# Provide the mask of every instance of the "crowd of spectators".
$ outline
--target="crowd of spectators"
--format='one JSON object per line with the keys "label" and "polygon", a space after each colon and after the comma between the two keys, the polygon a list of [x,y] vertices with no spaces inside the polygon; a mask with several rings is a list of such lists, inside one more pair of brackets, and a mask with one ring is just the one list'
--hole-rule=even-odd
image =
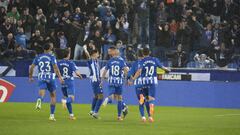
{"label": "crowd of spectators", "polygon": [[173,61],[173,67],[183,67],[187,66],[188,61],[194,60],[195,54],[204,54],[223,67],[230,62],[232,55],[240,53],[240,0],[0,0],[0,54],[1,58],[5,57],[22,59],[31,58],[37,53],[41,53],[43,45],[47,42],[52,43],[54,49],[71,49],[71,58],[75,60],[81,60],[86,58],[92,49],[97,49],[101,54],[101,59],[108,59],[107,50],[111,45],[116,45],[120,50],[122,56],[127,60],[131,61],[136,59],[135,53],[137,49],[144,47],[150,47],[154,56],[158,57],[162,60]]}

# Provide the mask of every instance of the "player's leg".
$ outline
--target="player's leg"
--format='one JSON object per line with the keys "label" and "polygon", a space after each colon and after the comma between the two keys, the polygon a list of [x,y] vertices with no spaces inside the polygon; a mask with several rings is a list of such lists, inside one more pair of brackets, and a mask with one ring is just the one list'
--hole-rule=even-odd
{"label": "player's leg", "polygon": [[50,105],[50,115],[49,120],[54,121],[56,121],[54,114],[55,113],[56,99],[56,91],[52,91],[54,92],[50,92],[50,96],[51,100]]}
{"label": "player's leg", "polygon": [[56,103],[56,82],[57,81],[53,80],[48,83],[47,84],[48,89],[50,93],[50,100],[51,98],[50,107],[50,115],[49,120],[54,121],[56,121],[55,116],[54,118]]}
{"label": "player's leg", "polygon": [[122,95],[116,94],[115,95],[117,102],[117,112],[118,120],[123,120],[121,116],[123,106]]}
{"label": "player's leg", "polygon": [[62,102],[62,106],[65,110],[67,108],[66,103],[66,99],[68,96],[67,90],[67,86],[66,85],[62,85],[61,89],[62,91],[63,97],[61,101]]}
{"label": "player's leg", "polygon": [[101,105],[103,101],[103,94],[101,91],[98,95],[97,93],[97,100],[96,105],[94,109],[94,112],[92,116],[97,119],[99,118],[99,117],[98,113]]}
{"label": "player's leg", "polygon": [[145,98],[145,101],[144,102],[148,116],[149,117],[150,117],[150,113],[149,100],[149,89],[145,87],[144,87],[142,91]]}
{"label": "player's leg", "polygon": [[75,120],[76,118],[74,116],[72,108],[72,103],[74,102],[75,98],[74,94],[75,96],[75,88],[72,81],[68,83],[67,86],[68,90],[67,88],[67,93],[66,104],[70,117],[68,117],[72,120]]}
{"label": "player's leg", "polygon": [[97,102],[97,84],[96,83],[92,83],[93,94],[94,94],[93,98],[92,99],[91,110],[89,114],[90,116],[91,114],[91,117],[94,112],[95,107]]}
{"label": "player's leg", "polygon": [[45,81],[39,81],[38,84],[40,90],[39,91],[39,95],[36,102],[36,109],[39,110],[41,109],[42,102],[45,95],[45,90],[47,89],[47,85]]}
{"label": "player's leg", "polygon": [[71,120],[75,120],[76,118],[74,115],[72,107],[72,103],[74,102],[75,98],[75,96],[73,95],[68,95],[68,96],[66,100],[66,105],[69,113],[69,117]]}
{"label": "player's leg", "polygon": [[149,102],[148,100],[150,109],[149,112],[150,110],[150,114],[149,121],[151,122],[155,121],[153,119],[154,112],[154,108],[155,94],[155,85],[150,85],[149,88]]}
{"label": "player's leg", "polygon": [[128,107],[124,101],[122,95],[123,90],[122,86],[118,86],[117,88],[116,86],[116,94],[121,96],[120,97],[120,98],[118,97],[116,97],[122,101],[122,108],[123,118],[125,118],[128,113]]}
{"label": "player's leg", "polygon": [[109,86],[108,88],[109,96],[105,98],[102,104],[104,106],[108,105],[106,104],[111,104],[113,99],[116,99],[114,97],[115,87],[113,86]]}
{"label": "player's leg", "polygon": [[[145,122],[146,120],[146,118],[144,112],[144,103],[141,104],[139,101],[139,110],[141,117],[142,121]],[[142,99],[141,98],[141,94],[143,97],[142,89],[140,87],[136,87],[135,89],[138,100]]]}

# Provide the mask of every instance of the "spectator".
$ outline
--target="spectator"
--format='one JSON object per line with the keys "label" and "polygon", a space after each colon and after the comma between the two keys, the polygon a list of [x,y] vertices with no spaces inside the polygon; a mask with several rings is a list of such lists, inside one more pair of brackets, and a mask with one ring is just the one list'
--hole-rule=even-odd
{"label": "spectator", "polygon": [[40,30],[41,33],[45,33],[45,25],[47,22],[46,16],[44,15],[42,10],[40,7],[38,10],[37,8],[37,13],[35,17],[35,30]]}
{"label": "spectator", "polygon": [[190,36],[191,31],[189,27],[187,26],[187,22],[184,20],[183,19],[181,23],[180,21],[178,32],[177,30],[176,37],[176,42],[177,44],[181,44],[184,51],[188,54],[190,54],[191,50],[190,39],[191,34]]}
{"label": "spectator", "polygon": [[176,43],[176,35],[178,28],[178,26],[175,19],[172,19],[172,20],[169,26],[170,27],[171,41],[171,47],[175,47]]}
{"label": "spectator", "polygon": [[176,52],[173,53],[172,58],[172,67],[186,67],[187,65],[188,60],[186,52],[182,49],[182,45],[180,43],[177,47],[177,48]]}
{"label": "spectator", "polygon": [[113,34],[113,30],[110,28],[109,28],[107,33],[103,36],[105,42],[103,46],[103,49],[104,59],[106,59],[107,55],[108,48],[112,45],[114,45],[116,41],[116,36],[117,35]]}
{"label": "spectator", "polygon": [[135,61],[136,59],[136,51],[135,51],[133,46],[132,45],[128,45],[126,48],[126,59],[129,61]]}
{"label": "spectator", "polygon": [[116,19],[115,17],[109,9],[104,17],[103,15],[103,25],[105,29],[107,29],[113,27],[115,23]]}
{"label": "spectator", "polygon": [[84,53],[85,57],[90,58],[90,55],[91,51],[96,49],[95,44],[94,46],[94,41],[92,40],[91,39],[88,43],[83,46]]}
{"label": "spectator", "polygon": [[207,26],[206,30],[205,31],[205,36],[204,34],[206,41],[206,42],[208,45],[206,46],[210,46],[211,43],[213,39],[213,36],[212,25],[210,22]]}
{"label": "spectator", "polygon": [[126,50],[125,52],[126,48],[126,47],[121,40],[118,40],[116,43],[116,47],[117,47],[119,51],[119,55],[124,59],[126,59]]}
{"label": "spectator", "polygon": [[64,49],[69,48],[67,39],[64,33],[65,32],[59,32],[58,35],[57,45],[58,47],[56,48]]}
{"label": "spectator", "polygon": [[214,60],[209,57],[205,54],[199,54],[201,55],[197,54],[194,56],[194,59],[197,65],[196,66],[196,67],[201,68],[209,68],[213,67],[214,61]]}
{"label": "spectator", "polygon": [[119,40],[123,41],[123,44],[128,44],[129,27],[129,23],[128,22],[124,16],[121,16],[119,20],[118,18],[118,20],[115,27],[117,31],[116,33]]}
{"label": "spectator", "polygon": [[0,33],[0,50],[3,50],[5,41],[3,36],[1,32]]}
{"label": "spectator", "polygon": [[20,45],[23,49],[27,49],[27,37],[24,33],[24,31],[22,27],[21,27],[17,29],[19,30],[18,31],[15,37],[16,41],[16,44]]}
{"label": "spectator", "polygon": [[36,30],[34,34],[33,32],[31,39],[30,40],[30,46],[31,50],[35,50],[36,51],[40,49],[40,51],[44,42],[44,39],[42,35],[41,37],[41,33],[40,30]]}
{"label": "spectator", "polygon": [[33,16],[29,14],[29,8],[25,8],[22,15],[21,14],[21,19],[23,23],[23,27],[25,31],[25,33],[27,37],[28,40],[30,40],[31,36],[32,28],[34,21],[33,17],[31,17]]}
{"label": "spectator", "polygon": [[14,51],[15,47],[15,44],[16,42],[12,33],[10,33],[7,35],[7,39],[5,40],[5,44],[4,48],[7,50]]}
{"label": "spectator", "polygon": [[7,13],[7,17],[11,17],[15,19],[15,20],[19,20],[20,19],[20,15],[18,11],[16,6],[13,6],[10,12]]}
{"label": "spectator", "polygon": [[110,6],[110,2],[107,0],[102,0],[104,1],[100,4],[98,6],[96,10],[99,14],[100,18],[100,19],[104,19],[104,18],[107,14],[107,12],[111,12],[115,10],[114,8]]}
{"label": "spectator", "polygon": [[[4,7],[0,6],[0,24],[3,24],[5,20],[7,14],[6,13],[7,11]],[[1,5],[1,4],[0,3],[0,5]]]}
{"label": "spectator", "polygon": [[0,0],[0,5],[6,10],[7,10],[9,3],[9,1],[7,0]]}
{"label": "spectator", "polygon": [[156,48],[154,50],[154,55],[158,57],[158,58],[165,59],[166,59],[166,50],[167,52],[171,45],[171,37],[170,33],[169,26],[168,24],[164,24],[166,25],[161,26],[163,25],[159,25],[156,31],[156,46],[155,46]]}
{"label": "spectator", "polygon": [[9,18],[8,17],[2,25],[1,25],[0,29],[4,37],[5,37],[10,33],[15,33],[15,29],[12,23],[11,24],[11,19]]}
{"label": "spectator", "polygon": [[97,29],[94,35],[95,36],[90,37],[90,40],[93,40],[96,48],[100,54],[104,55],[101,50],[102,50],[102,47],[104,43],[104,38],[102,36],[100,31],[98,30]]}
{"label": "spectator", "polygon": [[75,9],[75,13],[73,15],[73,20],[76,21],[77,21],[82,24],[85,20],[84,14],[82,13],[80,7],[78,7]]}
{"label": "spectator", "polygon": [[83,45],[86,43],[84,43],[86,39],[85,36],[85,32],[84,28],[80,26],[81,27],[76,27],[77,35],[76,44],[74,50],[74,60],[77,60],[82,59],[84,48],[83,50]]}
{"label": "spectator", "polygon": [[57,10],[54,10],[54,11],[50,16],[48,23],[48,27],[49,29],[53,29],[58,30],[59,29],[60,21],[60,16]]}
{"label": "spectator", "polygon": [[28,58],[28,53],[26,49],[24,49],[21,45],[17,45],[16,48],[15,53],[14,51],[15,58],[17,58],[19,60]]}
{"label": "spectator", "polygon": [[57,38],[54,30],[53,30],[49,31],[49,32],[46,37],[45,40],[45,42],[52,43],[54,48],[58,48],[57,43]]}
{"label": "spectator", "polygon": [[159,25],[165,24],[167,21],[167,17],[168,17],[165,6],[164,2],[160,2],[160,3],[157,9],[156,16],[156,24]]}
{"label": "spectator", "polygon": [[215,50],[214,57],[215,60],[218,67],[226,67],[231,61],[231,56],[232,58],[231,52],[232,54],[231,50],[230,50],[225,47],[225,43],[221,43],[220,48]]}

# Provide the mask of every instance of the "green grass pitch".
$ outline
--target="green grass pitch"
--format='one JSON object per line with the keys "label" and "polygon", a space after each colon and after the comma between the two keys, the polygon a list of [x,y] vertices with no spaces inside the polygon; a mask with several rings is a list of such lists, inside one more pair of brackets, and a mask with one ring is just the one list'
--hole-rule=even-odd
{"label": "green grass pitch", "polygon": [[49,104],[44,103],[40,112],[34,111],[35,103],[2,103],[0,106],[0,135],[111,135],[109,134],[116,135],[240,135],[240,110],[228,109],[193,108],[173,107],[155,107],[155,123],[142,123],[139,116],[138,107],[136,106],[129,106],[129,114],[125,120],[120,122],[116,120],[116,106],[112,105],[101,108],[100,113],[101,119],[99,120],[92,119],[88,114],[91,105],[84,105],[74,104],[73,107],[77,120],[73,121],[69,120],[67,111],[62,109],[60,104],[57,105],[55,118],[58,120],[55,122],[48,121],[49,111]]}

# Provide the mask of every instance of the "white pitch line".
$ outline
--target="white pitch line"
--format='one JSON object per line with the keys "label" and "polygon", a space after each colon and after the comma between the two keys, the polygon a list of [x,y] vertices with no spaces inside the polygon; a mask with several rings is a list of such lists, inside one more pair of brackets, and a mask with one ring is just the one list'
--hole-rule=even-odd
{"label": "white pitch line", "polygon": [[225,114],[221,115],[214,115],[217,117],[230,116],[240,116],[240,114]]}

